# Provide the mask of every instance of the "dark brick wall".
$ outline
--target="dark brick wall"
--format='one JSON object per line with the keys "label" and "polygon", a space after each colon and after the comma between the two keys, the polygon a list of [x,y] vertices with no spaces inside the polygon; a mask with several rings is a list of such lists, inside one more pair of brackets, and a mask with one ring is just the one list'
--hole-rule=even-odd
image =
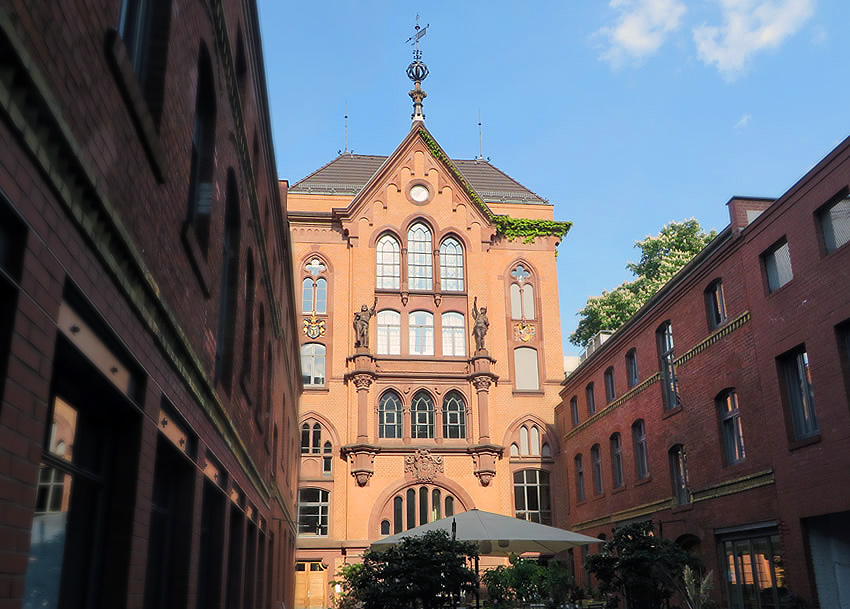
{"label": "dark brick wall", "polygon": [[[158,437],[157,422],[163,396],[172,405],[197,441],[191,560],[184,572],[189,581],[189,605],[194,606],[197,587],[211,583],[197,581],[204,455],[213,454],[253,508],[253,520],[264,524],[257,546],[268,544],[266,573],[274,577],[257,592],[256,605],[292,604],[292,536],[294,531],[296,455],[288,448],[296,443],[296,408],[300,391],[289,243],[276,177],[255,6],[248,0],[194,1],[172,0],[163,106],[158,129],[141,119],[116,71],[114,31],[119,19],[120,0],[86,2],[6,3],[0,11],[3,62],[17,70],[12,87],[27,96],[0,104],[0,203],[19,217],[27,233],[21,274],[2,276],[14,297],[11,337],[0,348],[9,353],[0,408],[0,607],[20,607],[28,558],[37,478],[54,375],[57,318],[64,291],[71,284],[114,342],[139,370],[144,389],[136,408],[140,416],[141,447],[134,477],[136,486],[129,551],[130,559],[119,604],[137,608],[143,605],[152,486]],[[187,246],[181,232],[187,215],[190,159],[200,45],[205,44],[212,60],[217,105],[214,183],[209,252],[203,260]],[[241,241],[234,379],[230,395],[214,378],[219,309],[226,174],[234,170],[239,192]],[[243,378],[245,255],[251,250],[257,272],[256,311],[263,307],[272,360],[263,365],[269,371],[271,418],[265,418],[265,404],[256,409],[258,328],[252,327],[253,374]],[[68,201],[82,196],[98,201],[103,224],[91,224],[76,216]],[[247,68],[241,89],[234,77],[236,29],[242,30]],[[64,171],[78,176],[65,192],[56,177]],[[168,328],[153,322],[148,313],[156,310],[170,320]],[[131,259],[109,259],[118,246],[135,253]],[[173,352],[161,338],[169,331],[181,347]],[[38,120],[14,108],[40,108]],[[272,446],[274,427],[278,429],[278,447]],[[205,273],[194,271],[192,254]],[[135,268],[134,273],[119,273],[116,268]]]}
{"label": "dark brick wall", "polygon": [[[803,518],[850,510],[850,471],[846,455],[850,449],[850,411],[847,398],[850,383],[843,365],[835,327],[850,317],[850,246],[824,255],[816,210],[848,187],[850,180],[850,143],[848,139],[772,206],[760,200],[734,200],[729,204],[734,229],[718,236],[723,242],[699,262],[688,267],[654,303],[622,328],[567,378],[555,413],[563,442],[561,466],[567,473],[568,485],[557,490],[559,502],[569,504],[569,518],[559,524],[590,534],[609,533],[618,522],[649,518],[660,524],[664,537],[696,536],[704,563],[715,572],[715,595],[724,594],[723,565],[717,563],[717,530],[771,521],[778,523],[788,589],[816,604],[816,593],[805,547]],[[614,365],[618,397],[626,394],[625,355],[630,348],[637,348],[640,382],[660,371],[654,332],[665,319],[672,322],[677,359],[711,336],[703,290],[718,277],[722,281],[730,332],[699,349],[677,367],[681,409],[664,412],[659,381],[605,410],[603,371]],[[820,434],[806,443],[792,441],[786,404],[775,358],[804,343],[808,353]],[[747,459],[731,466],[725,463],[715,395],[729,387],[737,389]],[[791,251],[794,280],[768,295],[759,256],[784,235]],[[672,506],[673,491],[668,451],[675,443],[686,446],[689,489],[696,500],[685,506]],[[651,476],[647,480],[637,481],[630,425],[641,417],[646,424]],[[609,436],[618,430],[623,437],[625,487],[612,491]],[[602,448],[603,495],[594,495],[590,449],[597,441]],[[583,453],[586,501],[576,502],[574,457]],[[587,424],[585,386],[592,381],[596,388],[597,416]],[[569,402],[577,395],[582,423],[573,431]],[[745,208],[767,210],[746,228]]]}

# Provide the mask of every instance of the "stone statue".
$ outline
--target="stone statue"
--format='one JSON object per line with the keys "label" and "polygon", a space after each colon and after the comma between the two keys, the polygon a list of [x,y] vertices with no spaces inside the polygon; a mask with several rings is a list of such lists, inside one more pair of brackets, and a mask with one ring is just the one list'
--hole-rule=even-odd
{"label": "stone statue", "polygon": [[485,336],[489,328],[489,321],[487,317],[487,308],[483,307],[479,310],[477,306],[477,295],[474,299],[472,314],[474,319],[473,331],[476,347],[476,351],[481,351],[485,350],[484,342]]}
{"label": "stone statue", "polygon": [[355,332],[355,341],[354,346],[357,347],[369,348],[369,326],[371,317],[375,314],[377,299],[376,297],[371,309],[364,304],[359,311],[355,311],[354,315],[353,324]]}

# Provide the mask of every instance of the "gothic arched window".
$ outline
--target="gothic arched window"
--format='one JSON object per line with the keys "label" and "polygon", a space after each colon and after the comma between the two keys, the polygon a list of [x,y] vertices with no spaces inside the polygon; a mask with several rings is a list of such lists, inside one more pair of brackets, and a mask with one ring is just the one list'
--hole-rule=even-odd
{"label": "gothic arched window", "polygon": [[414,397],[411,404],[411,438],[434,438],[434,404],[430,395],[424,391],[420,391]]}
{"label": "gothic arched window", "polygon": [[517,264],[513,269],[510,274],[513,280],[510,286],[511,318],[516,319],[532,320],[535,319],[535,309],[534,288],[531,282],[531,274],[527,268],[521,264]]}
{"label": "gothic arched window", "polygon": [[423,223],[416,223],[408,230],[408,281],[410,290],[431,290],[433,286],[433,255],[431,231]]}
{"label": "gothic arched window", "polygon": [[318,258],[313,258],[305,265],[304,269],[310,273],[310,277],[306,277],[302,283],[302,314],[327,314],[327,282],[326,278],[319,276],[326,272],[327,268],[325,264]]}
{"label": "gothic arched window", "polygon": [[465,420],[465,404],[461,395],[456,391],[451,391],[445,397],[443,403],[443,438],[461,439],[466,437]]}
{"label": "gothic arched window", "polygon": [[441,289],[445,291],[463,291],[464,287],[464,271],[463,250],[459,241],[453,237],[448,237],[441,242],[440,251]]}
{"label": "gothic arched window", "polygon": [[400,285],[400,249],[398,240],[393,235],[385,235],[378,240],[376,248],[376,285],[377,289],[399,289]]}
{"label": "gothic arched window", "polygon": [[379,426],[379,438],[402,438],[402,405],[400,397],[393,391],[387,391],[381,396],[378,410]]}

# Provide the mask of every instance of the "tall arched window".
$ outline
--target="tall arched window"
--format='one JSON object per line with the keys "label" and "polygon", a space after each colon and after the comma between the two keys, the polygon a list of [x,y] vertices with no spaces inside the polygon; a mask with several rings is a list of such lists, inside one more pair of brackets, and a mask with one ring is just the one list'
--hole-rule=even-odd
{"label": "tall arched window", "polygon": [[402,438],[402,405],[400,397],[393,391],[387,391],[380,398],[378,413],[379,423],[379,438]]}
{"label": "tall arched window", "polygon": [[591,449],[591,456],[592,476],[594,495],[601,495],[603,491],[601,455],[601,449],[599,444],[594,444]]}
{"label": "tall arched window", "polygon": [[385,235],[378,240],[376,248],[376,285],[377,289],[400,289],[400,249],[398,241],[393,235]]}
{"label": "tall arched window", "polygon": [[657,347],[662,377],[662,398],[664,410],[667,411],[677,408],[680,404],[677,384],[677,380],[672,325],[670,321],[665,321],[656,331]]}
{"label": "tall arched window", "polygon": [[318,258],[312,258],[303,268],[311,274],[302,281],[302,314],[327,314],[327,282],[326,278],[320,276],[327,270],[326,265]]}
{"label": "tall arched window", "polygon": [[239,274],[240,226],[238,191],[234,170],[230,168],[227,172],[225,211],[225,220],[221,274],[220,303],[216,349],[216,378],[221,380],[228,394],[232,387],[232,381],[238,298]]}
{"label": "tall arched window", "polygon": [[612,483],[614,488],[621,488],[624,484],[621,436],[617,431],[609,437],[610,445],[612,472]]}
{"label": "tall arched window", "polygon": [[301,346],[301,356],[302,378],[304,386],[321,386],[325,384],[325,361],[326,349],[324,345],[316,343],[308,343]]}
{"label": "tall arched window", "polygon": [[635,458],[636,474],[637,479],[644,479],[649,477],[650,473],[647,441],[645,424],[643,419],[639,419],[633,423],[632,428],[633,446]]}
{"label": "tall arched window", "polygon": [[464,287],[464,271],[463,250],[459,241],[453,237],[448,237],[441,242],[440,251],[441,289],[445,291],[463,291]]}
{"label": "tall arched window", "polygon": [[448,489],[431,484],[418,484],[397,492],[384,506],[379,515],[379,526],[384,527],[383,521],[396,533],[446,517],[454,515],[455,498]]}
{"label": "tall arched window", "polygon": [[441,321],[442,323],[442,352],[444,356],[465,356],[465,347],[466,337],[464,317],[461,313],[453,312],[442,313]]}
{"label": "tall arched window", "polygon": [[243,341],[242,372],[242,378],[249,378],[251,373],[252,366],[254,318],[254,303],[255,279],[253,258],[251,250],[249,248],[246,258],[246,290],[244,324]]}
{"label": "tall arched window", "polygon": [[431,232],[423,223],[417,223],[410,227],[408,234],[408,276],[409,290],[433,290],[433,254]]}
{"label": "tall arched window", "polygon": [[518,264],[511,272],[511,276],[513,280],[510,286],[511,316],[512,319],[520,319],[531,320],[535,319],[534,292],[534,288],[531,282],[531,273],[522,264]]}
{"label": "tall arched window", "polygon": [[433,401],[430,395],[424,391],[420,391],[414,397],[411,403],[411,438],[434,438],[434,406]]}
{"label": "tall arched window", "polygon": [[215,146],[216,100],[211,61],[206,48],[202,46],[198,66],[198,74],[190,166],[188,202],[188,220],[192,225],[199,244],[205,257],[208,250],[210,234],[210,221],[214,190],[213,184],[215,164]]}
{"label": "tall arched window", "polygon": [[382,355],[399,355],[401,348],[400,342],[401,322],[401,316],[399,312],[391,310],[382,310],[377,313],[377,354]]}
{"label": "tall arched window", "polygon": [[443,434],[444,438],[465,438],[465,404],[461,395],[456,391],[451,391],[445,397],[443,403]]}
{"label": "tall arched window", "polygon": [[433,334],[433,314],[426,311],[414,311],[409,314],[409,353],[412,355],[434,355]]}

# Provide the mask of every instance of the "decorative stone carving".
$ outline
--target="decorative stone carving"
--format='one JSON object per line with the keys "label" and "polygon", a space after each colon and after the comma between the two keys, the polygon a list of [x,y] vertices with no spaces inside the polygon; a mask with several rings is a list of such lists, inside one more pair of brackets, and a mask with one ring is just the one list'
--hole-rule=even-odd
{"label": "decorative stone carving", "polygon": [[[349,462],[351,466],[351,474],[355,479],[358,486],[362,487],[366,485],[374,473],[374,459],[376,451],[365,445],[360,445],[349,449],[347,454]],[[345,446],[344,450],[349,448]]]}
{"label": "decorative stone carving", "polygon": [[353,382],[357,390],[366,389],[368,390],[373,381],[373,378],[371,374],[363,373],[358,373],[353,375]]}
{"label": "decorative stone carving", "polygon": [[373,473],[372,471],[358,471],[356,472],[352,472],[358,486],[363,487],[367,484]]}
{"label": "decorative stone carving", "polygon": [[472,331],[476,346],[476,351],[485,351],[485,345],[484,343],[486,334],[489,328],[489,321],[487,315],[487,308],[485,307],[477,308],[477,295],[474,299],[472,314],[474,319],[473,331]]}
{"label": "decorative stone carving", "polygon": [[318,318],[314,315],[313,315],[303,320],[303,333],[311,339],[318,338],[326,334],[326,321]]}
{"label": "decorative stone carving", "polygon": [[475,376],[472,381],[474,386],[477,391],[488,391],[492,383],[492,379],[488,376],[482,376]]}
{"label": "decorative stone carving", "polygon": [[488,486],[496,474],[496,461],[501,458],[503,447],[492,445],[478,445],[470,449],[473,461],[473,473],[478,478],[481,485],[485,487]]}
{"label": "decorative stone carving", "polygon": [[435,292],[434,294],[434,298],[435,306],[439,307],[441,303],[442,297],[442,296],[439,292]]}
{"label": "decorative stone carving", "polygon": [[409,292],[405,291],[401,291],[401,298],[402,306],[406,306],[408,304],[409,298]]}
{"label": "decorative stone carving", "polygon": [[365,348],[369,348],[369,327],[370,319],[375,313],[377,299],[376,297],[372,307],[368,308],[366,304],[362,305],[360,311],[354,312],[353,326],[355,333],[355,348],[360,347]]}
{"label": "decorative stone carving", "polygon": [[408,455],[405,459],[405,473],[412,473],[415,479],[419,482],[428,483],[432,481],[437,473],[444,473],[443,458],[439,456],[432,455],[428,449],[418,449],[414,455]]}

